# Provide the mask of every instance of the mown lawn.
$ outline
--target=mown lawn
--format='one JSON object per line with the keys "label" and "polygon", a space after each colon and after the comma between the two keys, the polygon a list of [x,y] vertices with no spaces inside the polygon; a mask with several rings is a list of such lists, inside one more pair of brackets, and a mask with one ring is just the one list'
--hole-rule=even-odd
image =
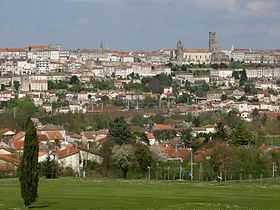
{"label": "mown lawn", "polygon": [[[82,180],[67,178],[55,180],[41,180],[39,188],[39,200],[33,209],[52,210],[280,210],[280,185],[272,184],[243,184],[221,185],[214,183],[191,184],[187,183],[150,183],[148,184],[143,181],[123,181],[101,180]],[[20,196],[18,182],[14,179],[0,179],[0,210],[12,209],[17,210],[23,209],[23,203]]]}

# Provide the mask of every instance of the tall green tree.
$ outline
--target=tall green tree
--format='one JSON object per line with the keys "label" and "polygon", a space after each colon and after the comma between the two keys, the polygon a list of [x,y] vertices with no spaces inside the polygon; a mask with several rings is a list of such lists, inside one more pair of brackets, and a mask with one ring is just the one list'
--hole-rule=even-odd
{"label": "tall green tree", "polygon": [[132,136],[129,128],[128,125],[123,117],[118,117],[120,118],[116,118],[113,122],[110,123],[109,130],[110,135],[113,142],[119,145],[128,144],[131,140],[131,138]]}
{"label": "tall green tree", "polygon": [[223,140],[223,141],[227,140],[228,136],[227,132],[225,128],[225,125],[223,121],[219,121],[216,126],[215,131],[216,129],[215,137],[214,135],[215,139],[219,140]]}
{"label": "tall green tree", "polygon": [[70,84],[73,85],[79,85],[80,83],[80,82],[79,78],[75,75],[71,77],[70,80]]}
{"label": "tall green tree", "polygon": [[232,134],[232,143],[236,145],[250,145],[255,144],[254,137],[252,134],[246,127],[242,122],[241,124],[239,124],[233,129]]}
{"label": "tall green tree", "polygon": [[235,80],[239,80],[240,79],[240,75],[238,71],[233,71],[232,76]]}
{"label": "tall green tree", "polygon": [[183,143],[185,147],[190,147],[191,145],[192,140],[193,138],[192,133],[192,129],[185,129],[187,130],[183,130],[181,136],[181,142]]}
{"label": "tall green tree", "polygon": [[243,71],[241,73],[240,80],[239,84],[241,85],[239,86],[243,86],[248,80],[247,74],[245,69],[243,69]]}
{"label": "tall green tree", "polygon": [[24,201],[24,205],[27,207],[31,205],[34,201],[35,202],[38,196],[39,169],[38,160],[39,145],[38,143],[36,129],[30,117],[27,121],[26,126],[26,133],[25,137],[23,157],[22,158],[20,168],[20,175],[21,195]]}
{"label": "tall green tree", "polygon": [[19,81],[14,81],[13,84],[14,89],[18,92],[19,90],[20,85]]}
{"label": "tall green tree", "polygon": [[109,174],[111,168],[113,164],[112,156],[113,154],[112,152],[114,144],[113,143],[110,139],[103,144],[101,148],[100,153],[103,159],[101,166],[101,168],[103,176],[107,177]]}
{"label": "tall green tree", "polygon": [[147,172],[149,166],[150,167],[151,167],[153,160],[152,154],[150,150],[149,151],[149,147],[141,143],[139,143],[135,145],[135,157],[138,164],[142,172]]}

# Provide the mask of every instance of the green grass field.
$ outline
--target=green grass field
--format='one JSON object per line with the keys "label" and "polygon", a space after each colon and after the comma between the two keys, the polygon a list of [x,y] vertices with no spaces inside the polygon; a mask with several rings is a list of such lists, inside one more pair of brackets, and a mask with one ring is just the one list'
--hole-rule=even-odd
{"label": "green grass field", "polygon": [[[39,188],[39,201],[35,204],[33,209],[52,210],[280,210],[280,185],[274,184],[234,184],[222,185],[214,183],[207,183],[193,184],[180,182],[174,183],[146,183],[143,181],[123,181],[101,180],[82,180],[67,178],[55,180],[41,180]],[[14,179],[0,179],[0,209],[6,210],[9,209],[18,210],[23,209],[23,203],[20,196],[18,182]]]}

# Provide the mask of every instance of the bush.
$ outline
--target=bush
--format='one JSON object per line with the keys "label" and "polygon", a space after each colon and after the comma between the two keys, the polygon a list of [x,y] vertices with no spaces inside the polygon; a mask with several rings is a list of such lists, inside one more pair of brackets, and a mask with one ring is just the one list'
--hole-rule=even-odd
{"label": "bush", "polygon": [[72,168],[68,167],[64,168],[62,168],[61,171],[61,175],[67,177],[68,175],[68,177],[77,175],[77,174]]}

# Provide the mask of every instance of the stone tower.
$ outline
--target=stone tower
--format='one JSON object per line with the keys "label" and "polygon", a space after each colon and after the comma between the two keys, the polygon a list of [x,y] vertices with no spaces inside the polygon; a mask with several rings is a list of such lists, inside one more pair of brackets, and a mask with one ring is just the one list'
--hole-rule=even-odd
{"label": "stone tower", "polygon": [[184,48],[181,40],[180,39],[177,43],[176,52],[176,59],[178,63],[182,63],[184,58]]}
{"label": "stone tower", "polygon": [[219,51],[219,45],[218,41],[217,34],[216,32],[209,32],[209,51],[212,52]]}

